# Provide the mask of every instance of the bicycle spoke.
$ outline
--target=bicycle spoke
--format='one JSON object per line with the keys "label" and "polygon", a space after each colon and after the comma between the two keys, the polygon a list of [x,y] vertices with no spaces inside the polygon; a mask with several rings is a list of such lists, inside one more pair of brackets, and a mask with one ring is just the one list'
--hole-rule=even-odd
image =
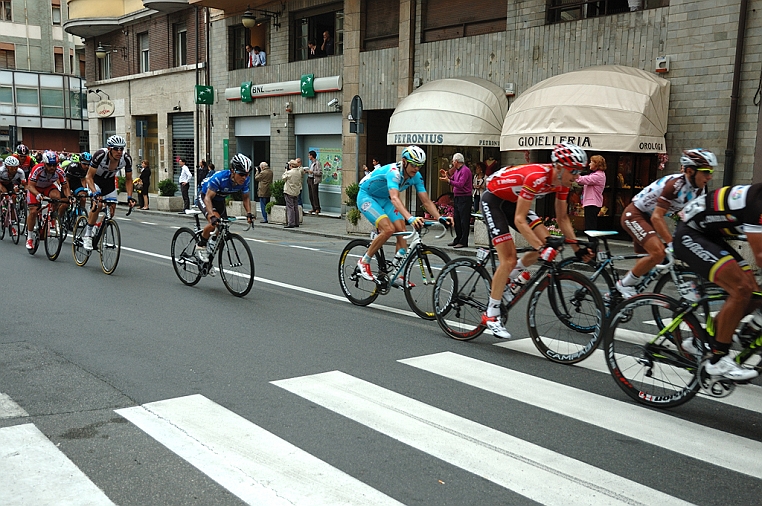
{"label": "bicycle spoke", "polygon": [[219,267],[222,280],[228,290],[234,295],[241,297],[245,296],[252,288],[255,275],[255,270],[253,257],[248,246],[242,238],[236,234],[230,234],[224,241],[220,247],[219,258]]}
{"label": "bicycle spoke", "polygon": [[201,278],[201,271],[195,254],[197,242],[197,236],[190,228],[180,228],[174,234],[171,245],[171,254],[173,266],[176,274],[181,281],[188,286],[192,286],[198,283]]}
{"label": "bicycle spoke", "polygon": [[443,268],[435,284],[433,298],[435,316],[440,327],[450,337],[460,340],[470,340],[476,338],[483,332],[485,327],[481,325],[482,314],[486,311],[489,299],[491,281],[488,272],[474,260],[469,258],[459,258],[451,261]]}
{"label": "bicycle spoke", "polygon": [[405,296],[412,310],[423,319],[430,320],[435,319],[435,315],[433,299],[433,292],[436,278],[443,267],[450,259],[443,251],[436,248],[423,247],[420,254],[413,252],[405,271]]}

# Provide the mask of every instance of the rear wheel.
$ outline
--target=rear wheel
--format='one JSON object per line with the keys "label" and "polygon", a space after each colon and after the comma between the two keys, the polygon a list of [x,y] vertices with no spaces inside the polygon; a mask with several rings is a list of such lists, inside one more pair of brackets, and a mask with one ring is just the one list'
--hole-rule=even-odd
{"label": "rear wheel", "polygon": [[34,255],[38,249],[41,240],[44,241],[47,236],[46,231],[47,224],[41,219],[40,215],[41,211],[38,211],[36,223],[37,223],[37,233],[33,233],[33,247],[31,250],[27,250],[30,255]]}
{"label": "rear wheel", "polygon": [[61,220],[57,218],[49,217],[48,223],[49,223],[45,238],[45,248],[46,254],[49,260],[54,261],[58,258],[62,247],[65,236]]}
{"label": "rear wheel", "polygon": [[197,235],[189,228],[180,228],[174,234],[171,245],[171,254],[173,266],[176,274],[181,281],[188,286],[192,286],[198,283],[202,276],[195,253],[198,242]]}
{"label": "rear wheel", "polygon": [[[360,258],[366,253],[371,241],[364,239],[356,239],[347,244],[341,254],[338,268],[338,272],[341,289],[349,301],[356,305],[367,306],[377,299],[380,293],[376,282],[367,280],[361,276],[357,263]],[[371,268],[377,279],[381,271],[381,256],[377,253],[371,261]]]}
{"label": "rear wheel", "polygon": [[219,267],[222,280],[229,292],[238,297],[242,297],[248,294],[252,287],[255,275],[255,269],[253,257],[249,247],[240,235],[234,234],[230,234],[224,241],[220,248],[219,257]]}
{"label": "rear wheel", "polygon": [[0,240],[3,240],[5,235],[6,226],[6,222],[7,212],[6,208],[3,208],[0,212]]}
{"label": "rear wheel", "polygon": [[23,197],[17,197],[17,201],[16,205],[17,209],[17,214],[19,225],[19,233],[22,235],[27,232],[27,224],[28,210],[26,202]]}
{"label": "rear wheel", "polygon": [[10,233],[12,240],[15,245],[19,243],[21,233],[15,206],[10,206],[8,211],[10,214]]}
{"label": "rear wheel", "polygon": [[101,264],[103,272],[109,275],[115,271],[120,257],[121,241],[119,228],[116,222],[112,220],[108,220],[103,222],[99,244]]}
{"label": "rear wheel", "polygon": [[441,329],[449,336],[457,340],[466,341],[471,340],[482,334],[486,327],[482,325],[482,314],[487,310],[491,287],[491,279],[487,271],[472,258],[457,258],[447,263],[437,278],[433,293],[433,302],[435,317]]}
{"label": "rear wheel", "polygon": [[83,243],[83,238],[87,225],[87,219],[84,215],[77,218],[72,238],[72,252],[75,263],[79,266],[84,266],[88,261],[91,251],[85,250]]}
{"label": "rear wheel", "polygon": [[608,318],[610,311],[622,300],[616,288],[614,280],[608,270],[610,266],[598,271],[600,265],[581,262],[574,257],[570,257],[558,263],[558,268],[564,270],[577,272],[588,278],[600,291],[606,310],[606,317]]}
{"label": "rear wheel", "polygon": [[426,320],[434,320],[436,317],[433,305],[434,300],[433,293],[437,277],[449,259],[447,254],[437,248],[421,246],[420,250],[412,252],[404,272],[405,282],[404,292],[409,305],[416,314]]}

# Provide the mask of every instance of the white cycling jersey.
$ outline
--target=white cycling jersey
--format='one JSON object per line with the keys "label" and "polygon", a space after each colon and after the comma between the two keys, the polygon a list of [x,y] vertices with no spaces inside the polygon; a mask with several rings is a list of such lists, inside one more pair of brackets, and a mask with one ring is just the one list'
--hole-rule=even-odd
{"label": "white cycling jersey", "polygon": [[685,207],[687,203],[702,193],[702,189],[693,186],[688,180],[686,174],[679,174],[667,175],[653,182],[643,189],[633,198],[632,202],[640,211],[649,215],[653,213],[657,207],[664,209],[667,216],[677,213]]}

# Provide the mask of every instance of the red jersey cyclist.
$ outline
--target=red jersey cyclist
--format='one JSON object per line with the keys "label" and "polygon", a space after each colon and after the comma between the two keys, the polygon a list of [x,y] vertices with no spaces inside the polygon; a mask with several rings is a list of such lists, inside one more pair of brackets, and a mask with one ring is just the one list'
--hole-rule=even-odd
{"label": "red jersey cyclist", "polygon": [[[66,197],[70,197],[70,190],[64,172],[58,165],[58,155],[52,151],[46,151],[42,156],[42,162],[34,166],[29,177],[29,183],[27,189],[27,202],[29,210],[27,221],[27,237],[26,248],[31,252],[34,248],[34,242],[35,234],[34,227],[42,198],[61,199],[63,193]],[[65,201],[58,205],[57,213],[60,219],[68,205]]]}
{"label": "red jersey cyclist", "polygon": [[38,163],[30,156],[29,148],[23,144],[19,144],[16,148],[15,156],[19,161],[19,166],[24,172],[27,179],[30,174],[32,167]]}
{"label": "red jersey cyclist", "polygon": [[[500,304],[508,279],[515,277],[524,269],[534,264],[540,256],[549,262],[555,258],[557,250],[545,246],[549,233],[539,217],[531,208],[534,199],[551,193],[556,193],[555,207],[556,221],[567,240],[577,241],[567,210],[567,199],[571,185],[587,165],[588,159],[584,150],[574,144],[562,143],[556,145],[551,155],[552,164],[531,164],[504,168],[488,177],[485,190],[481,197],[481,208],[492,242],[498,254],[499,264],[492,279],[490,298],[486,313],[482,317],[482,322],[497,338],[510,339],[511,335],[500,322]],[[528,252],[518,262],[515,244],[511,235],[510,227],[519,232],[537,251]],[[572,244],[579,257],[590,252]]]}

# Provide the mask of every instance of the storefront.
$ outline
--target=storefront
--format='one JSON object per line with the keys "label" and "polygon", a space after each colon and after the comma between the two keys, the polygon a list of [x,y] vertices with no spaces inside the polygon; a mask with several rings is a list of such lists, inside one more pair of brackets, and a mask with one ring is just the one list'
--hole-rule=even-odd
{"label": "storefront", "polygon": [[[507,115],[503,126],[500,144],[501,151],[531,151],[535,160],[547,162],[553,145],[560,142],[575,143],[586,150],[589,156],[601,154],[607,161],[607,180],[598,228],[620,230],[619,221],[623,210],[637,192],[661,175],[659,155],[666,152],[665,138],[669,103],[669,81],[635,68],[619,66],[598,66],[564,74],[547,79],[530,88],[515,100]],[[576,191],[570,198],[570,213],[574,216],[575,228],[582,229],[580,191]],[[540,215],[553,208],[549,202],[540,202],[537,210]]]}
{"label": "storefront", "polygon": [[[235,119],[235,134],[237,146],[237,152],[244,154],[250,158],[254,166],[258,166],[263,161],[270,163],[270,140],[271,124],[269,116],[258,116],[256,117],[244,117]],[[255,192],[257,188],[256,182],[252,179],[252,186],[251,191]],[[212,160],[215,164],[217,169],[223,168],[219,163]],[[257,195],[252,192],[252,196]]]}
{"label": "storefront", "polygon": [[[308,167],[310,162],[308,155],[311,150],[316,152],[318,161],[323,169],[322,181],[319,186],[320,207],[322,212],[341,213],[342,197],[342,115],[338,113],[321,113],[295,115],[296,156],[300,157],[304,166]],[[305,176],[302,195],[305,209],[311,209],[312,205],[309,199],[309,193]]]}
{"label": "storefront", "polygon": [[[502,125],[509,107],[504,88],[484,79],[464,77],[443,79],[426,83],[401,101],[391,116],[387,137],[387,145],[408,145],[413,144],[421,146],[427,152],[427,165],[421,172],[430,195],[434,199],[452,191],[448,183],[439,180],[439,171],[448,169],[453,154],[459,152],[463,154],[467,164],[474,172],[476,161],[500,163],[499,145]],[[415,199],[408,195],[408,205],[415,209]]]}

